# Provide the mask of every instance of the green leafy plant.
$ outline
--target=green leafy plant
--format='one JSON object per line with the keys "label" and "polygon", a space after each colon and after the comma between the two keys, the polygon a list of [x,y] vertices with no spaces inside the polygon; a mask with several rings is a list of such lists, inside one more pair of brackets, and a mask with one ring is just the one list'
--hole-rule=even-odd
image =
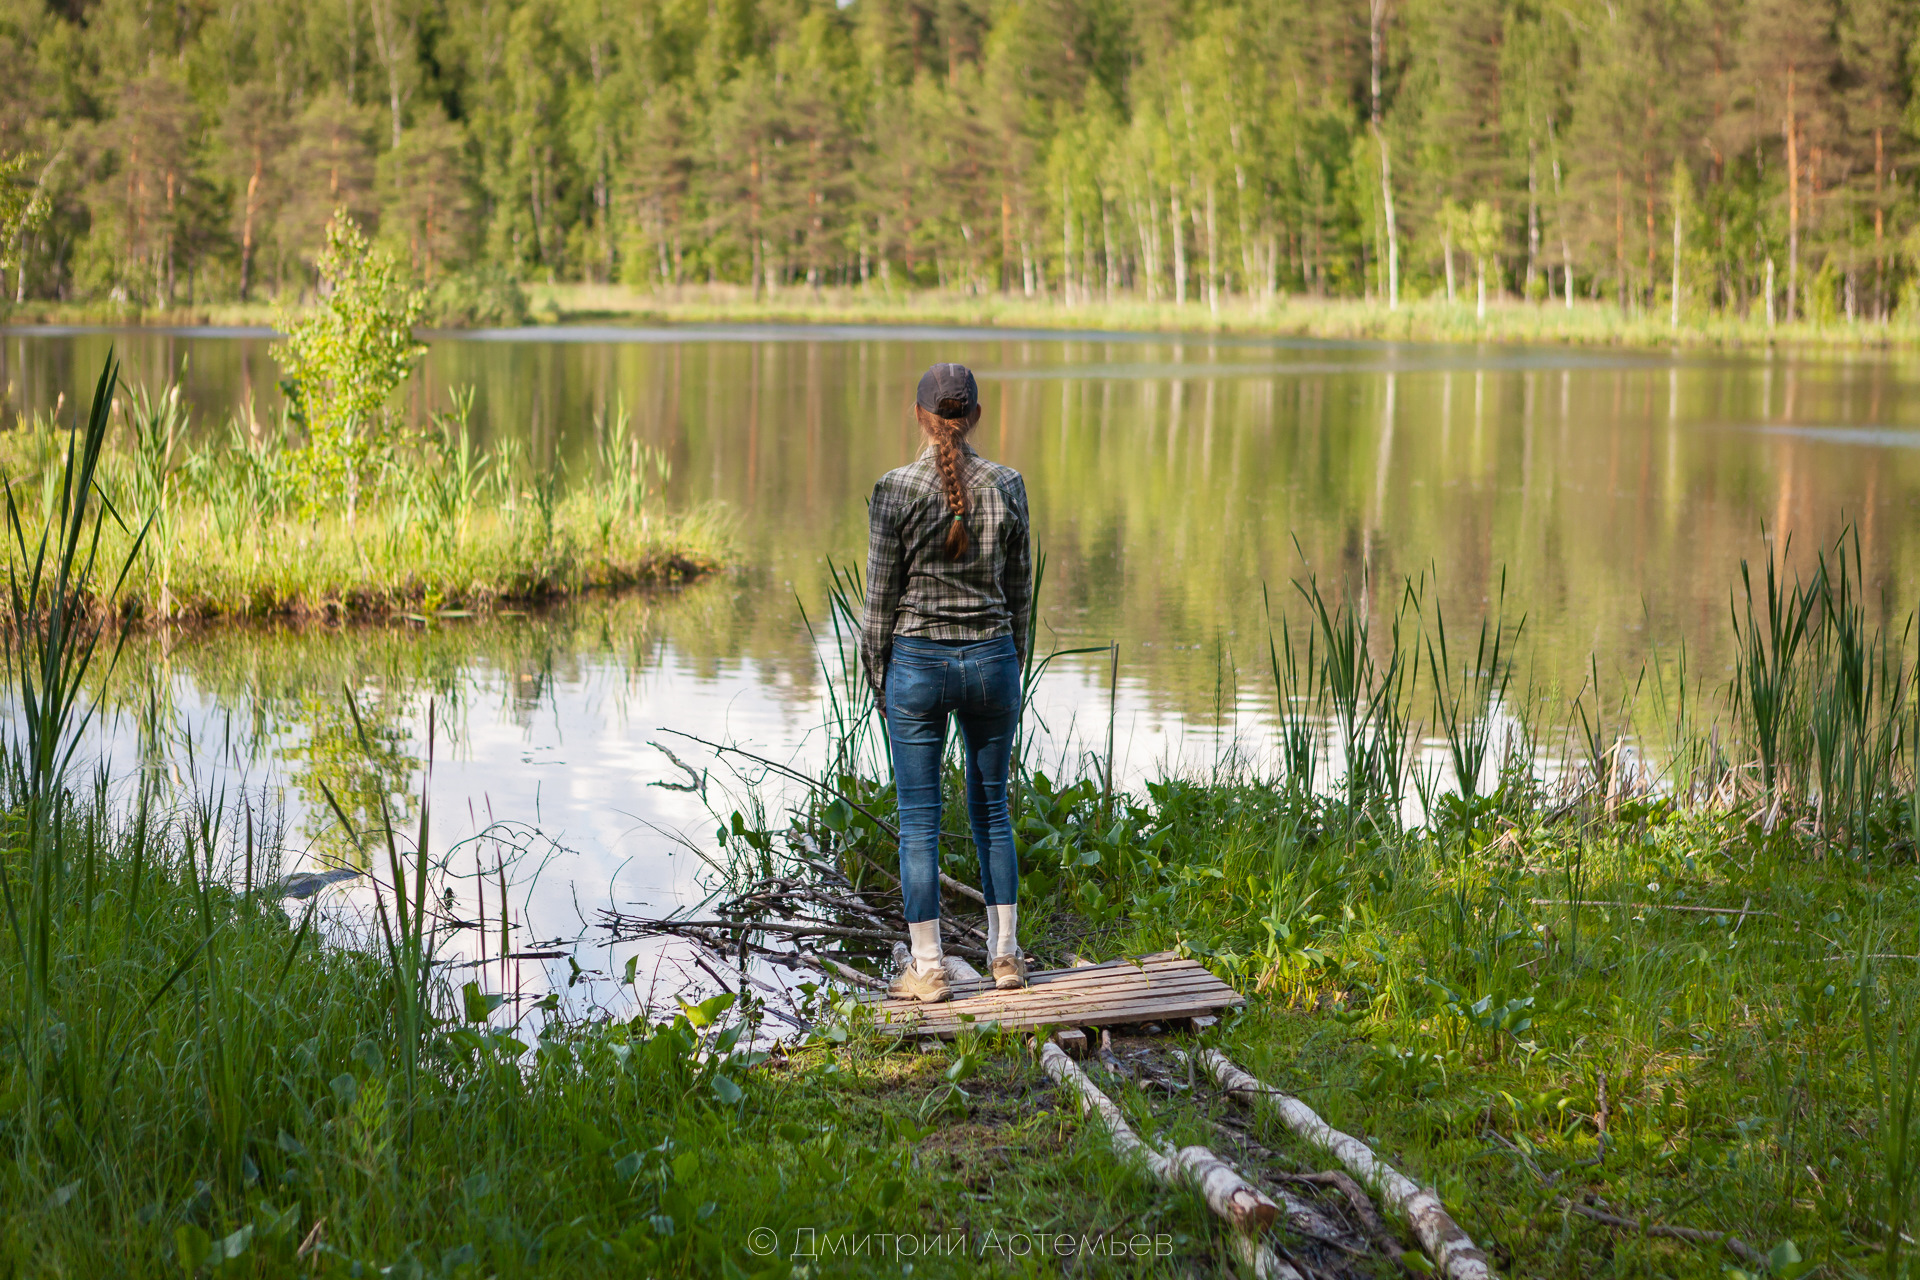
{"label": "green leafy plant", "polygon": [[424,304],[421,293],[410,288],[390,254],[372,248],[353,219],[341,209],[327,226],[325,246],[317,263],[322,285],[321,303],[308,313],[283,315],[281,324],[288,337],[272,351],[285,371],[284,384],[293,421],[307,433],[299,461],[311,510],[333,499],[344,500],[350,528],[375,454],[390,443],[396,425],[387,402],[426,349],[412,334]]}

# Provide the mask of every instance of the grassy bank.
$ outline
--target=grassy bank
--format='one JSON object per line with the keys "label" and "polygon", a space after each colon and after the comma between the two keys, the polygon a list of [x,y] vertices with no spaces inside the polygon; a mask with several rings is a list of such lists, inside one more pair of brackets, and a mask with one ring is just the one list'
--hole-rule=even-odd
{"label": "grassy bank", "polygon": [[[119,564],[137,537],[144,540],[116,597],[121,610],[149,620],[345,616],[474,611],[546,601],[590,591],[687,581],[719,568],[728,551],[728,521],[717,509],[669,512],[662,498],[667,460],[634,438],[624,417],[600,425],[597,453],[580,475],[535,462],[513,442],[492,452],[475,446],[459,408],[374,456],[351,512],[337,498],[318,505],[308,499],[301,455],[288,446],[285,427],[230,422],[222,432],[191,422],[175,388],[154,395],[139,389],[119,396],[100,464],[102,485],[114,498],[116,515],[102,529],[100,555]],[[43,414],[0,436],[0,470],[13,486],[16,501],[49,511],[59,495],[69,437],[64,424]]]}
{"label": "grassy bank", "polygon": [[1283,295],[1271,301],[1223,298],[1217,308],[1200,299],[1181,305],[1132,297],[1063,305],[1058,300],[851,288],[795,289],[757,296],[738,286],[686,286],[645,293],[617,286],[533,285],[527,291],[534,321],[549,324],[590,322],[689,323],[761,322],[936,325],[1386,341],[1530,343],[1613,346],[1734,348],[1906,346],[1920,340],[1920,327],[1908,322],[1882,324],[1844,319],[1769,325],[1765,318],[1703,313],[1669,324],[1669,316],[1589,301],[1489,301],[1485,319],[1479,319],[1471,296],[1450,304],[1442,296],[1406,301],[1395,310],[1375,301]]}
{"label": "grassy bank", "polygon": [[[1051,926],[1099,955],[1183,947],[1236,978],[1252,999],[1216,1042],[1262,1080],[1304,1098],[1335,1126],[1366,1137],[1391,1163],[1430,1184],[1505,1273],[1529,1276],[1708,1276],[1745,1263],[1723,1248],[1644,1236],[1579,1217],[1578,1204],[1657,1224],[1730,1233],[1767,1255],[1786,1242],[1822,1275],[1908,1275],[1888,1245],[1910,1220],[1913,1143],[1906,1112],[1920,1016],[1912,975],[1920,915],[1910,856],[1814,859],[1803,835],[1764,832],[1746,813],[1686,814],[1649,797],[1612,808],[1593,800],[1549,819],[1543,806],[1508,803],[1476,831],[1381,836],[1344,830],[1339,817],[1267,785],[1204,786],[1165,782],[1103,821],[1090,793],[1063,809],[1064,852],[1100,854],[1102,872],[1071,876],[1070,891],[1083,905]],[[1211,1098],[1165,1109],[1156,1124],[1197,1134],[1232,1109]],[[1275,1127],[1256,1132],[1261,1141],[1310,1164],[1315,1156]]]}
{"label": "grassy bank", "polygon": [[[271,892],[270,845],[248,850],[222,837],[221,814],[144,805],[118,819],[83,803],[45,832],[60,881],[33,916],[59,941],[42,978],[9,947],[0,968],[10,1035],[0,1059],[8,1100],[0,1138],[11,1157],[0,1172],[0,1266],[13,1275],[789,1276],[792,1262],[755,1253],[753,1231],[777,1231],[789,1256],[799,1228],[912,1231],[997,1226],[1002,1233],[1065,1227],[1055,1206],[1067,1196],[1104,1227],[1165,1233],[1180,1262],[1205,1261],[1211,1230],[1196,1205],[1156,1203],[1040,1094],[1011,1046],[979,1046],[971,1109],[928,1116],[920,1108],[950,1064],[863,1036],[767,1053],[746,1051],[713,1002],[659,1022],[567,1023],[537,1007],[488,1023],[492,998],[416,968],[403,942],[389,953],[379,934],[329,937],[306,916],[289,917]],[[417,989],[426,991],[430,1017],[408,1016]]]}
{"label": "grassy bank", "polygon": [[[525,286],[533,326],[596,323],[634,324],[795,323],[944,326],[1456,343],[1517,343],[1724,349],[1769,347],[1842,348],[1908,347],[1920,341],[1920,327],[1909,321],[1806,320],[1769,325],[1764,316],[1697,313],[1672,326],[1668,313],[1630,310],[1595,301],[1490,301],[1485,319],[1479,319],[1470,296],[1450,305],[1443,297],[1408,300],[1395,310],[1364,300],[1282,296],[1271,302],[1224,298],[1216,309],[1201,299],[1182,306],[1133,298],[1071,305],[1013,296],[827,287],[815,291],[796,287],[758,296],[743,286],[719,285],[645,291],[610,285],[532,285]],[[38,304],[13,311],[12,323],[272,325],[277,313],[265,303],[138,312],[104,305]]]}

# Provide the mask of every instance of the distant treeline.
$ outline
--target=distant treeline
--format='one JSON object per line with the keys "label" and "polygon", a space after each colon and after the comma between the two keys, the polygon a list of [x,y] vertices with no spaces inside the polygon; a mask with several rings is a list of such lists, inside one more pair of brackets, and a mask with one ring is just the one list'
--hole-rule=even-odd
{"label": "distant treeline", "polygon": [[1917,28],[1911,0],[848,0],[0,0],[0,152],[28,151],[52,215],[25,237],[6,295],[155,305],[299,296],[331,211],[345,206],[428,281],[483,299],[490,283],[517,280],[917,287],[1050,298],[1212,302],[1287,292],[1394,300],[1418,295],[1588,297],[1664,312],[1873,318],[1920,299],[1909,287],[1920,252],[1909,53]]}

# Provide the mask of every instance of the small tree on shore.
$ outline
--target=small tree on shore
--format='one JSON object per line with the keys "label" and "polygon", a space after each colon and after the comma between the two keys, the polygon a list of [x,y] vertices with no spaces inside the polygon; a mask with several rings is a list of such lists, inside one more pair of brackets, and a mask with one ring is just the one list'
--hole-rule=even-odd
{"label": "small tree on shore", "polygon": [[315,509],[334,498],[344,499],[350,527],[370,463],[391,438],[395,422],[387,402],[426,349],[411,332],[424,306],[424,294],[410,287],[390,254],[372,249],[354,220],[341,209],[327,226],[325,247],[317,263],[322,284],[318,306],[303,315],[283,314],[280,325],[288,337],[271,351],[286,373],[282,383],[292,419],[305,429],[306,441],[290,460],[308,506]]}
{"label": "small tree on shore", "polygon": [[1443,199],[1436,221],[1442,244],[1445,269],[1446,298],[1450,305],[1457,301],[1456,282],[1453,254],[1457,245],[1471,243],[1467,211],[1450,196]]}
{"label": "small tree on shore", "polygon": [[[29,185],[24,178],[30,157],[25,151],[13,155],[0,157],[0,272],[23,270],[24,241],[45,219],[49,209],[44,190],[44,173],[40,184]],[[0,288],[0,306],[6,302],[6,291]]]}
{"label": "small tree on shore", "polygon": [[[1501,245],[1502,231],[1498,211],[1489,201],[1475,201],[1467,215],[1466,235],[1468,251],[1475,257],[1477,289],[1476,316],[1478,321],[1484,322],[1486,317],[1487,272],[1489,260],[1496,258]],[[1497,259],[1493,264],[1498,271]]]}

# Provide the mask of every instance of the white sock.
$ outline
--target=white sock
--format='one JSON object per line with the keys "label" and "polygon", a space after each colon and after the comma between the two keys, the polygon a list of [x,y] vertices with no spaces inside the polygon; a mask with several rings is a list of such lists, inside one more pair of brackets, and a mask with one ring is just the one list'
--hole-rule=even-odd
{"label": "white sock", "polygon": [[944,971],[943,956],[940,927],[940,921],[937,917],[933,920],[908,923],[915,971],[919,976],[926,977]]}
{"label": "white sock", "polygon": [[1007,957],[1017,957],[1021,954],[1017,939],[1017,904],[1000,904],[988,906],[988,946],[989,960]]}

